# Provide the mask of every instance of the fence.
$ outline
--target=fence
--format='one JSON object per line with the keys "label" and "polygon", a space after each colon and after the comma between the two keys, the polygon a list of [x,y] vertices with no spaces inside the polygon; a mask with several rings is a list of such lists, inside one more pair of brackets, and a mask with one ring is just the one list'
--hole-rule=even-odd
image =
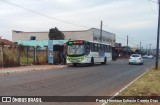
{"label": "fence", "polygon": [[[48,48],[46,47],[42,49],[38,47],[34,48],[36,47],[30,47],[21,45],[17,45],[15,46],[7,47],[3,46],[3,47],[0,51],[0,65],[1,69],[3,67],[14,67],[24,65],[43,65],[48,63]],[[60,49],[58,48],[54,49],[55,51],[53,52],[54,60],[54,64],[59,64],[59,51],[57,50],[56,49]]]}

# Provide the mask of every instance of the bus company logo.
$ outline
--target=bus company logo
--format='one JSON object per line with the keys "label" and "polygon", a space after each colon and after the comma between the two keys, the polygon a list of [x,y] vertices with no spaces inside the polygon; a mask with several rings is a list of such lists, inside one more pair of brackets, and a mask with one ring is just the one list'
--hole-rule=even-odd
{"label": "bus company logo", "polygon": [[11,97],[2,97],[2,102],[11,102]]}

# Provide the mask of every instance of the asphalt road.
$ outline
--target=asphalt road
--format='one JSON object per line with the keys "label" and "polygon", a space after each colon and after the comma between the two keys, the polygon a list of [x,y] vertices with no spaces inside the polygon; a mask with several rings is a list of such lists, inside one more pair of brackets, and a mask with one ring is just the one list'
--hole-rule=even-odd
{"label": "asphalt road", "polygon": [[[88,66],[70,67],[66,67],[52,70],[32,71],[23,73],[1,74],[0,77],[0,96],[109,96],[113,95],[143,73],[153,65],[155,60],[150,59],[146,59],[144,63],[144,65],[128,65],[128,62],[125,60],[120,60],[115,62],[111,62],[106,65],[100,65],[98,64],[94,66]],[[59,105],[70,105],[72,104],[61,103],[57,103]],[[52,104],[50,103],[45,103],[47,104],[56,105],[56,103]],[[80,104],[76,104],[72,103],[74,105],[78,105]],[[38,103],[34,105],[39,105]],[[85,105],[84,103],[81,105]],[[92,104],[87,104],[90,105]]]}

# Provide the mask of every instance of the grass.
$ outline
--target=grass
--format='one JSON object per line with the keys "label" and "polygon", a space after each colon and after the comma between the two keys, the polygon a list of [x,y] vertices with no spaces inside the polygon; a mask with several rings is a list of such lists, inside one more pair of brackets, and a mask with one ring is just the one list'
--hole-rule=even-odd
{"label": "grass", "polygon": [[[49,58],[47,58],[45,53],[43,52],[37,52],[36,58],[37,62],[35,65],[37,64],[40,65],[46,64],[46,60]],[[33,65],[34,63],[34,59],[33,52],[30,52],[28,58],[28,63],[29,65]],[[20,57],[20,61],[21,65],[26,65],[27,63],[27,58],[25,54],[22,54],[21,59]]]}
{"label": "grass", "polygon": [[[158,70],[150,70],[144,75],[132,84],[126,89],[117,96],[160,96],[160,69]],[[109,103],[106,105],[154,105],[152,104],[156,105],[160,105],[160,103]]]}
{"label": "grass", "polygon": [[[12,48],[8,49],[10,48],[7,48],[3,49],[3,67],[12,67],[23,65],[27,65],[27,63],[26,50],[22,51],[21,50],[20,58],[20,62],[19,60],[20,65],[18,63],[18,52],[17,48]],[[48,63],[46,62],[47,60],[46,52],[44,51],[37,51],[37,61],[36,65],[39,64],[37,65],[42,65]],[[33,51],[29,51],[28,56],[28,63],[29,65],[33,65],[34,63]],[[1,68],[2,63],[0,59],[0,66]],[[0,57],[1,60],[2,58]]]}
{"label": "grass", "polygon": [[17,57],[16,59],[17,53],[18,53],[16,49],[8,50],[9,49],[5,50],[7,49],[3,50],[3,66],[6,67],[11,67],[18,66],[17,61]]}

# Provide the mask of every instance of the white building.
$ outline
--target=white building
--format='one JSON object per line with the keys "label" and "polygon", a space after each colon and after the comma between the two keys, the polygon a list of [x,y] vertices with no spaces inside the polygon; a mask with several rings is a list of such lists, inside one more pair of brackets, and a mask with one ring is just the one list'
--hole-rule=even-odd
{"label": "white building", "polygon": [[[95,41],[100,42],[100,29],[92,28],[88,30],[76,31],[61,31],[64,33],[66,41],[67,40],[84,40]],[[49,40],[48,36],[49,32],[31,32],[15,31],[13,29],[12,34],[12,41],[14,42],[18,42],[18,40],[30,40],[31,37],[34,36],[36,37],[36,40]],[[115,46],[116,40],[115,36],[116,37],[117,36],[113,33],[111,33],[106,31],[102,31],[102,41],[103,43],[112,44],[110,45]]]}

